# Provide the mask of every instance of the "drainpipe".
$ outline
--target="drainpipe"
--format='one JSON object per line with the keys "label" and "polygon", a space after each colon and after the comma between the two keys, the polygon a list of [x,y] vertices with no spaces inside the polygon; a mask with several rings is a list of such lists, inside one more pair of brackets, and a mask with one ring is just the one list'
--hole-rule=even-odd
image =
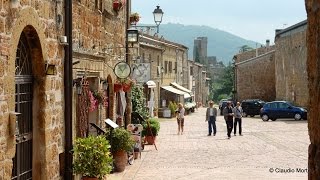
{"label": "drainpipe", "polygon": [[67,36],[68,44],[64,49],[65,50],[64,67],[64,87],[65,109],[65,114],[64,119],[65,117],[65,166],[64,179],[67,180],[72,180],[72,156],[71,152],[72,148],[72,79],[73,81],[72,72],[72,0],[65,0],[65,35]]}
{"label": "drainpipe", "polygon": [[[129,29],[129,20],[130,14],[129,16],[131,4],[131,0],[127,0],[126,5],[126,14],[125,19],[126,17],[125,24],[125,42],[126,64],[127,62],[130,66],[131,68],[131,61],[130,63],[128,40],[128,36],[127,29]],[[132,106],[131,90],[125,93],[127,102],[126,113],[125,122],[124,120],[125,128],[126,128],[128,124],[131,124],[131,120]]]}

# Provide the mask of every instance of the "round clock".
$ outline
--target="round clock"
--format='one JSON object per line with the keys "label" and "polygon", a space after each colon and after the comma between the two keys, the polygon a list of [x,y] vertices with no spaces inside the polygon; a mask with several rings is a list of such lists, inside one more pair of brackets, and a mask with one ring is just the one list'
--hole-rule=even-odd
{"label": "round clock", "polygon": [[120,62],[116,64],[114,68],[114,72],[117,77],[121,79],[123,79],[127,78],[130,74],[131,73],[131,69],[129,65],[130,64],[128,64],[125,62]]}

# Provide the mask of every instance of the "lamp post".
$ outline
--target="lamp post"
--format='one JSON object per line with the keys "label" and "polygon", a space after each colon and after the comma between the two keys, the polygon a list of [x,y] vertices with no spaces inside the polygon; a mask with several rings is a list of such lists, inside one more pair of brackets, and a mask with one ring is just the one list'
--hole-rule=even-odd
{"label": "lamp post", "polygon": [[163,15],[164,14],[162,10],[159,5],[155,7],[157,8],[153,10],[154,21],[156,25],[154,26],[150,25],[152,26],[134,26],[137,28],[157,28],[157,33],[159,33],[159,25],[161,24]]}
{"label": "lamp post", "polygon": [[159,33],[159,25],[161,24],[163,15],[164,14],[162,10],[162,8],[161,10],[159,5],[155,7],[158,7],[153,11],[154,21],[156,23],[157,29],[157,33]]}

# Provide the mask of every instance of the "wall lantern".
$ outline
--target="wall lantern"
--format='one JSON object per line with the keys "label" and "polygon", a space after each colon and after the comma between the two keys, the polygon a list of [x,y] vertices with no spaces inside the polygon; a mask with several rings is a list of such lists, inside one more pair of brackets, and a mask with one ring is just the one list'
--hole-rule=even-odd
{"label": "wall lantern", "polygon": [[136,43],[138,42],[139,34],[138,30],[137,29],[129,28],[131,29],[127,29],[127,31],[128,43],[132,43],[130,44]]}
{"label": "wall lantern", "polygon": [[103,80],[101,81],[102,83],[102,89],[106,91],[108,88],[108,84],[107,80]]}
{"label": "wall lantern", "polygon": [[55,65],[51,64],[45,64],[45,69],[46,75],[56,75],[57,74],[57,70]]}
{"label": "wall lantern", "polygon": [[78,95],[81,95],[82,93],[82,89],[81,80],[79,77],[78,79],[74,79],[73,82],[73,86],[76,85],[76,90]]}

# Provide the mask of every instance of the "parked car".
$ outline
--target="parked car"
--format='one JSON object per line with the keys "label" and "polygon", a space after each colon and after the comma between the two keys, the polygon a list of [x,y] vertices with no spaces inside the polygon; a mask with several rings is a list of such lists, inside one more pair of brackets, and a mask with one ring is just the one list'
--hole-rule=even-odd
{"label": "parked car", "polygon": [[241,106],[243,110],[243,116],[246,117],[249,115],[249,116],[254,117],[256,115],[260,115],[260,110],[263,106],[265,103],[265,102],[259,99],[246,99],[248,100],[244,100],[241,102]]}
{"label": "parked car", "polygon": [[263,108],[261,108],[260,115],[263,121],[267,121],[270,119],[273,121],[277,120],[275,119],[286,118],[293,118],[296,120],[307,119],[307,110],[301,107],[295,106],[290,103],[291,102],[285,101],[274,101],[272,102],[268,102],[264,104]]}

